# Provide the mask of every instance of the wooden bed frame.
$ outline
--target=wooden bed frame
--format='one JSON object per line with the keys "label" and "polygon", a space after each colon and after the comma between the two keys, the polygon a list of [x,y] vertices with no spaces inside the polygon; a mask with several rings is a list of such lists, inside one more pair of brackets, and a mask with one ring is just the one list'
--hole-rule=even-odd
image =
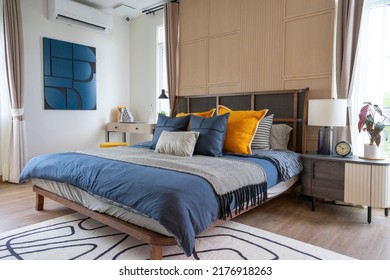
{"label": "wooden bed frame", "polygon": [[[274,123],[285,123],[293,127],[292,136],[290,139],[289,149],[303,154],[306,150],[307,94],[309,89],[301,89],[297,90],[288,90],[248,93],[236,94],[230,94],[214,96],[203,96],[179,97],[175,100],[175,113],[180,112],[188,112],[205,111],[220,105],[226,106],[233,110],[256,110],[268,108],[270,113],[274,114]],[[175,239],[130,223],[109,215],[93,211],[79,204],[50,192],[34,185],[33,190],[36,194],[36,203],[35,208],[38,212],[44,209],[44,199],[45,197],[53,200],[84,215],[129,235],[129,236],[146,243],[150,245],[150,259],[157,260],[162,259],[164,246],[168,246],[177,245]],[[233,214],[231,218],[235,217],[253,209],[255,207],[250,207],[237,214]],[[209,228],[213,227],[224,222],[224,220],[216,220]],[[299,184],[299,180],[294,182],[291,187]]]}

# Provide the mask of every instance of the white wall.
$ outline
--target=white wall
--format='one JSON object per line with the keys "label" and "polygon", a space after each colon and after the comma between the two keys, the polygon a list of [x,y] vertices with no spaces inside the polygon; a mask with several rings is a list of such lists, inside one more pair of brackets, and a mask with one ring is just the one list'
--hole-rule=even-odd
{"label": "white wall", "polygon": [[[162,25],[163,23],[163,11],[158,11],[154,15],[150,14],[130,20],[130,73],[131,105],[130,109],[136,121],[149,121],[150,104],[152,104],[155,118],[156,116],[156,85],[156,60],[157,26]],[[138,134],[129,135],[131,144],[152,139],[152,135]]]}
{"label": "white wall", "polygon": [[[96,147],[105,140],[105,123],[113,120],[113,112],[117,105],[130,106],[130,56],[129,23],[118,17],[114,18],[113,31],[109,34],[103,34],[64,24],[53,22],[47,19],[47,0],[21,0],[22,10],[25,56],[25,112],[27,131],[27,139],[28,159],[39,154],[82,149]],[[95,47],[97,55],[97,110],[86,111],[72,110],[44,110],[43,101],[43,80],[42,41],[43,37],[51,38]]]}
{"label": "white wall", "polygon": [[151,14],[136,18],[130,21],[130,47],[131,45],[130,57],[131,63],[130,68],[131,107],[131,111],[137,121],[149,121],[149,105],[152,104],[155,115],[156,111],[155,105],[156,101],[156,51],[157,37],[156,32],[158,26],[163,24],[163,11],[161,10],[152,15]]}

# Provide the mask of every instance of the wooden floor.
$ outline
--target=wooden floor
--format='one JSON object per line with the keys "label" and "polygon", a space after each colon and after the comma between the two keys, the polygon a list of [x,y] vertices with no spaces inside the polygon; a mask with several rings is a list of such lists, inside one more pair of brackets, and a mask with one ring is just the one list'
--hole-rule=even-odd
{"label": "wooden floor", "polygon": [[[367,209],[360,207],[345,206],[324,202],[318,202],[315,213],[311,211],[311,203],[306,197],[288,194],[278,197],[255,209],[236,218],[235,221],[259,228],[308,243],[334,251],[354,258],[368,260],[390,259],[390,217],[385,217],[383,211],[379,209],[373,209],[372,224],[367,224]],[[19,185],[0,183],[0,232],[6,231],[42,221],[74,212],[50,200],[45,200],[45,210],[40,212],[34,211],[35,201],[35,195],[32,191],[30,184]]]}

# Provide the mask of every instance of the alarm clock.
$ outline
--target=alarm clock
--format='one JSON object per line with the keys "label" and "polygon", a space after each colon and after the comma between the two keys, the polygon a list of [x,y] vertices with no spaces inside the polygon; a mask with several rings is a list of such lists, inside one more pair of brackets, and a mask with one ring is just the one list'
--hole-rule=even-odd
{"label": "alarm clock", "polygon": [[351,144],[345,141],[339,141],[335,146],[335,150],[336,154],[340,156],[345,157],[352,155],[352,148]]}

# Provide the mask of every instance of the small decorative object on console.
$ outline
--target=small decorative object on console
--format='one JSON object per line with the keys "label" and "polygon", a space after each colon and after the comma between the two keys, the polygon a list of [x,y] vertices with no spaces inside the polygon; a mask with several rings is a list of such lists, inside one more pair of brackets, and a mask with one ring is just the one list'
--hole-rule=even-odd
{"label": "small decorative object on console", "polygon": [[[385,126],[384,122],[390,119],[383,114],[382,109],[378,105],[374,105],[370,102],[364,102],[364,106],[360,109],[358,127],[359,132],[363,131],[367,131],[370,141],[370,145],[375,145],[379,147],[381,142],[381,133]],[[375,118],[378,116],[379,120]]]}
{"label": "small decorative object on console", "polygon": [[352,148],[351,144],[345,141],[341,141],[336,144],[335,149],[336,154],[340,156],[345,157],[352,155]]}
{"label": "small decorative object on console", "polygon": [[379,147],[382,140],[381,133],[385,127],[385,122],[390,120],[389,118],[384,115],[381,108],[377,105],[370,102],[364,102],[364,106],[360,109],[358,127],[359,132],[366,131],[368,134],[370,142],[364,145],[364,159],[384,159],[382,156],[382,152]]}
{"label": "small decorative object on console", "polygon": [[133,122],[133,117],[130,111],[129,113],[127,109],[125,108],[127,107],[121,107],[120,109],[119,107],[120,117],[119,122]]}

